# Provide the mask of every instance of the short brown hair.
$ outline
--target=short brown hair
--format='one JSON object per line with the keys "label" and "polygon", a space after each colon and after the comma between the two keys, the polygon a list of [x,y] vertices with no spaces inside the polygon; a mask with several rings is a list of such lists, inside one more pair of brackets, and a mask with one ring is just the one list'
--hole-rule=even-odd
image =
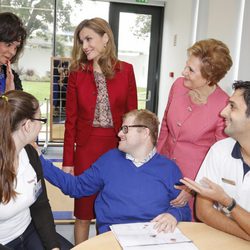
{"label": "short brown hair", "polygon": [[214,39],[207,39],[205,40],[197,41],[194,45],[187,49],[189,56],[194,55],[192,56],[198,57],[201,61],[201,73],[204,78],[209,81],[210,86],[217,84],[225,75],[231,67],[233,63],[230,54],[228,47],[221,41]]}
{"label": "short brown hair", "polygon": [[246,115],[249,119],[250,115],[250,81],[246,81],[238,80],[233,83],[233,88],[234,90],[241,89],[243,92],[243,97],[247,107],[246,114]]}
{"label": "short brown hair", "polygon": [[[151,140],[153,145],[155,146],[157,141],[159,125],[159,120],[155,113],[145,109],[141,109],[139,110],[135,109],[127,113],[123,116],[123,120],[130,116],[136,117],[135,118],[134,122],[138,125],[145,125],[150,131]],[[139,127],[138,129],[140,129]]]}
{"label": "short brown hair", "polygon": [[98,62],[105,77],[112,78],[114,74],[114,67],[118,60],[116,54],[116,48],[112,31],[108,22],[101,18],[93,18],[91,19],[86,19],[81,22],[77,27],[74,34],[74,42],[72,52],[72,61],[70,69],[72,70],[76,70],[85,65],[88,61],[87,57],[82,48],[82,42],[80,41],[79,34],[83,28],[89,28],[102,37],[106,33],[109,39],[106,45],[105,50],[98,61]]}

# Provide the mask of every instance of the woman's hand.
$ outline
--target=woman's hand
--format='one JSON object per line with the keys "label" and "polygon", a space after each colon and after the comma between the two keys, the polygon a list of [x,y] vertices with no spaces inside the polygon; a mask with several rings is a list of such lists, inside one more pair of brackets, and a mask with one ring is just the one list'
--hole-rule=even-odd
{"label": "woman's hand", "polygon": [[179,194],[174,200],[170,201],[170,205],[174,206],[175,207],[182,207],[186,205],[192,196],[192,194],[191,194],[189,189],[184,185],[180,186],[175,186],[175,188],[181,190],[181,192]]}
{"label": "woman's hand", "polygon": [[177,223],[177,221],[175,217],[168,213],[163,213],[154,218],[151,222],[156,222],[155,226],[154,224],[154,229],[158,230],[156,231],[158,232],[162,232],[162,231],[166,233],[171,232],[173,232],[175,230]]}
{"label": "woman's hand", "polygon": [[65,173],[69,173],[74,176],[74,167],[72,166],[63,166],[62,169]]}
{"label": "woman's hand", "polygon": [[6,87],[5,92],[7,92],[11,90],[14,90],[15,88],[14,80],[14,76],[11,69],[11,65],[10,61],[7,62],[6,77]]}

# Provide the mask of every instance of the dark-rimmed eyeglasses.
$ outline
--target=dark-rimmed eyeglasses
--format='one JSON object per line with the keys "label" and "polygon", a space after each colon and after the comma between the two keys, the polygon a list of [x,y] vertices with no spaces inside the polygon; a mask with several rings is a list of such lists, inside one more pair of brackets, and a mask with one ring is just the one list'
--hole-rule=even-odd
{"label": "dark-rimmed eyeglasses", "polygon": [[46,118],[31,118],[31,120],[34,120],[42,122],[44,124],[46,124],[48,119]]}
{"label": "dark-rimmed eyeglasses", "polygon": [[120,131],[121,131],[125,134],[127,134],[130,127],[137,128],[149,128],[147,126],[143,125],[123,125],[122,127],[121,125]]}

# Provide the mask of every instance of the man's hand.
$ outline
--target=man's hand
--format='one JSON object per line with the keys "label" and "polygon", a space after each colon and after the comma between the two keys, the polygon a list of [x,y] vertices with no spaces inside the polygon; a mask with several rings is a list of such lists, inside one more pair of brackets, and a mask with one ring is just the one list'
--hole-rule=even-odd
{"label": "man's hand", "polygon": [[180,193],[174,200],[170,201],[170,205],[174,206],[175,207],[182,207],[186,205],[189,200],[192,196],[193,195],[189,193],[189,189],[184,185],[182,186],[175,186],[176,189],[183,190]]}
{"label": "man's hand", "polygon": [[223,188],[219,185],[215,183],[208,179],[209,178],[204,177],[201,179],[200,184],[186,177],[185,177],[179,181],[181,182],[187,186],[189,188],[195,191],[204,197],[218,202],[222,205],[224,206],[228,206],[231,203],[232,199],[231,197],[227,195]]}
{"label": "man's hand", "polygon": [[62,169],[65,173],[69,173],[74,176],[74,167],[72,166],[63,166]]}
{"label": "man's hand", "polygon": [[177,221],[175,217],[168,213],[163,213],[154,218],[151,222],[156,222],[155,226],[154,227],[158,232],[162,232],[162,231],[166,233],[171,232],[173,232],[175,230],[177,223]]}
{"label": "man's hand", "polygon": [[15,89],[14,80],[14,76],[11,69],[11,65],[10,61],[7,62],[6,77],[6,87],[5,92],[7,92],[11,90],[14,90]]}

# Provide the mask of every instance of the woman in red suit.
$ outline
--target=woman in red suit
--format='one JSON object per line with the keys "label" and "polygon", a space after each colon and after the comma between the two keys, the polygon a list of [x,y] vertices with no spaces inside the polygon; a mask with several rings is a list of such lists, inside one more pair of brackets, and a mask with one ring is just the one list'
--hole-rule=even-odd
{"label": "woman in red suit", "polygon": [[[118,139],[117,134],[121,125],[123,114],[129,111],[137,108],[137,93],[134,73],[132,65],[118,60],[116,56],[116,52],[113,35],[109,25],[106,21],[100,18],[95,18],[82,21],[76,28],[74,36],[74,44],[72,52],[72,60],[67,90],[66,103],[66,115],[63,160],[63,170],[72,174],[79,175],[85,170],[103,154],[110,149],[117,147]],[[78,244],[88,238],[89,230],[91,219],[95,218],[94,211],[94,204],[96,195],[75,200],[74,214],[76,218],[75,227],[75,243]]]}

